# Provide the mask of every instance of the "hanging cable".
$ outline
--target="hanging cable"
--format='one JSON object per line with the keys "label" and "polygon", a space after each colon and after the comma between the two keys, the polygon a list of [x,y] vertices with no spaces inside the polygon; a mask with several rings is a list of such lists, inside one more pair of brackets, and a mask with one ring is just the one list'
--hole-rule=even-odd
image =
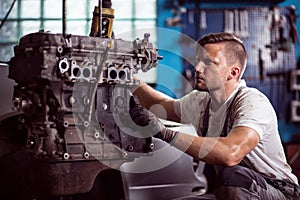
{"label": "hanging cable", "polygon": [[63,36],[65,39],[66,35],[66,0],[63,0],[62,3],[62,24],[63,22],[62,27]]}
{"label": "hanging cable", "polygon": [[4,18],[1,22],[0,27],[0,31],[2,27],[6,21],[10,13],[13,8],[16,1],[17,0],[13,0],[13,1],[9,9]]}

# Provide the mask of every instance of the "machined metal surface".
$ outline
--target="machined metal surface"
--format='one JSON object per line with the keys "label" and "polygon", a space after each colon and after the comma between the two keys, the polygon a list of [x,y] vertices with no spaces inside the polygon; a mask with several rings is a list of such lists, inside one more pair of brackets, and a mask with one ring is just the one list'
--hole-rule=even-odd
{"label": "machined metal surface", "polygon": [[[156,66],[159,56],[156,49],[149,41],[149,35],[145,34],[143,39],[131,42],[118,39],[101,38],[56,34],[40,32],[27,35],[21,38],[19,43],[14,49],[15,55],[9,63],[9,78],[13,79],[16,83],[13,96],[13,109],[20,113],[15,124],[22,133],[22,144],[16,145],[21,148],[25,163],[30,163],[30,170],[36,169],[36,174],[28,178],[36,187],[37,191],[45,192],[31,192],[30,198],[36,198],[40,195],[61,196],[88,192],[92,189],[94,181],[100,172],[109,169],[118,169],[122,163],[132,161],[137,157],[150,155],[153,147],[151,137],[136,136],[120,128],[120,115],[128,116],[129,110],[129,100],[132,96],[130,88],[136,85],[133,75],[140,70],[146,71]],[[8,154],[4,153],[4,157],[10,154],[15,143],[14,138],[10,138],[12,145],[7,148]],[[1,130],[1,135],[15,134]],[[9,172],[11,169],[5,168],[2,173]],[[14,120],[9,117],[2,122]]]}

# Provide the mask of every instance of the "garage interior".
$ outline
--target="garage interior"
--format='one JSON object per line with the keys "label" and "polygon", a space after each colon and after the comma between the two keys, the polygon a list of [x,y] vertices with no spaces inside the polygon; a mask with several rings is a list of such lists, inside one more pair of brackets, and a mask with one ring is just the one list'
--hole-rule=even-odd
{"label": "garage interior", "polygon": [[[160,92],[173,98],[180,98],[191,91],[194,79],[194,67],[192,61],[195,56],[194,42],[203,35],[214,32],[230,32],[240,37],[243,41],[249,57],[244,77],[247,81],[248,86],[256,88],[263,92],[274,106],[278,119],[278,128],[285,151],[287,160],[296,176],[300,181],[300,37],[300,0],[230,0],[225,3],[220,0],[117,0],[108,1],[81,0],[1,0],[0,5],[0,147],[0,199],[119,199],[132,200],[172,199],[191,194],[202,194],[209,190],[208,177],[203,174],[204,163],[196,161],[191,157],[155,138],[137,138],[116,127],[118,122],[110,108],[115,109],[112,102],[116,101],[119,106],[117,112],[124,112],[123,101],[128,104],[130,95],[124,85],[135,83],[131,76],[137,72],[136,76]],[[100,75],[101,71],[95,67],[95,63],[102,67],[112,44],[117,53],[109,58],[111,63],[130,66],[123,71],[116,67],[108,70],[105,75],[109,79],[122,84],[116,86],[106,85],[100,88],[87,86],[83,83],[69,81],[81,78],[87,81],[95,82],[93,75]],[[91,118],[89,122],[79,120],[86,117],[86,109],[73,99],[82,99],[83,104],[95,103],[97,119],[102,122],[95,121],[92,115],[87,115]],[[37,141],[28,131],[26,123],[29,117],[38,125],[34,127],[38,137],[44,132],[48,133]],[[46,94],[46,110],[38,108],[37,103],[44,100],[25,102],[22,98],[35,99],[37,94]],[[168,121],[164,124],[171,128],[195,132],[191,126]],[[58,145],[68,144],[65,148],[54,146],[48,141],[57,140],[56,135],[64,132],[64,142]],[[45,157],[41,149],[51,149],[58,148],[56,157]],[[104,126],[109,127],[110,141],[96,129],[104,130]],[[30,82],[37,76],[41,76],[47,81]],[[87,99],[89,92],[101,94],[95,98]],[[107,95],[112,89],[123,98]],[[57,67],[60,71],[60,75],[53,78],[53,72]],[[101,51],[99,59],[90,58]],[[95,18],[102,14],[101,24]],[[54,129],[51,121],[59,121]],[[153,164],[153,159],[159,161],[160,165]],[[66,74],[69,69],[73,70],[72,75]],[[95,141],[84,133],[92,134]],[[122,73],[128,74],[124,81]],[[80,132],[84,136],[73,136]],[[65,80],[68,84],[63,85],[61,80]],[[98,31],[103,29],[101,38]],[[119,146],[117,151],[113,145]],[[41,123],[43,128],[37,128]],[[49,117],[48,112],[54,113]]]}

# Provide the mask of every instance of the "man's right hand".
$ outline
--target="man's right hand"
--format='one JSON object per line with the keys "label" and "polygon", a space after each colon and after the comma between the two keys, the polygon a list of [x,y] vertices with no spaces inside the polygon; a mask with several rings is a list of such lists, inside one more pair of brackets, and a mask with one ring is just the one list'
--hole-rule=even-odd
{"label": "man's right hand", "polygon": [[171,142],[175,137],[178,133],[178,132],[168,129],[167,129],[155,115],[145,108],[144,108],[139,104],[135,102],[138,101],[137,97],[131,97],[130,102],[130,110],[129,112],[131,117],[133,121],[138,127],[138,131],[142,131],[144,132],[140,134],[146,135],[150,135],[163,140],[167,142]]}
{"label": "man's right hand", "polygon": [[161,132],[161,130],[165,128],[164,126],[155,115],[138,103],[138,101],[137,97],[133,96],[130,99],[130,108],[129,112],[130,116],[135,124],[138,126],[136,127],[140,127],[142,131],[147,131],[149,135],[154,136],[159,133]]}

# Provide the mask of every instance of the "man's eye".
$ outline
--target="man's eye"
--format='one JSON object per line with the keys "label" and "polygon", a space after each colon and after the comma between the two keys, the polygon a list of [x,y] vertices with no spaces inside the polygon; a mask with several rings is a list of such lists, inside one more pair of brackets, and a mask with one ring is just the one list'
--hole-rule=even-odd
{"label": "man's eye", "polygon": [[201,61],[203,61],[205,65],[210,65],[215,63],[210,59],[204,59]]}

